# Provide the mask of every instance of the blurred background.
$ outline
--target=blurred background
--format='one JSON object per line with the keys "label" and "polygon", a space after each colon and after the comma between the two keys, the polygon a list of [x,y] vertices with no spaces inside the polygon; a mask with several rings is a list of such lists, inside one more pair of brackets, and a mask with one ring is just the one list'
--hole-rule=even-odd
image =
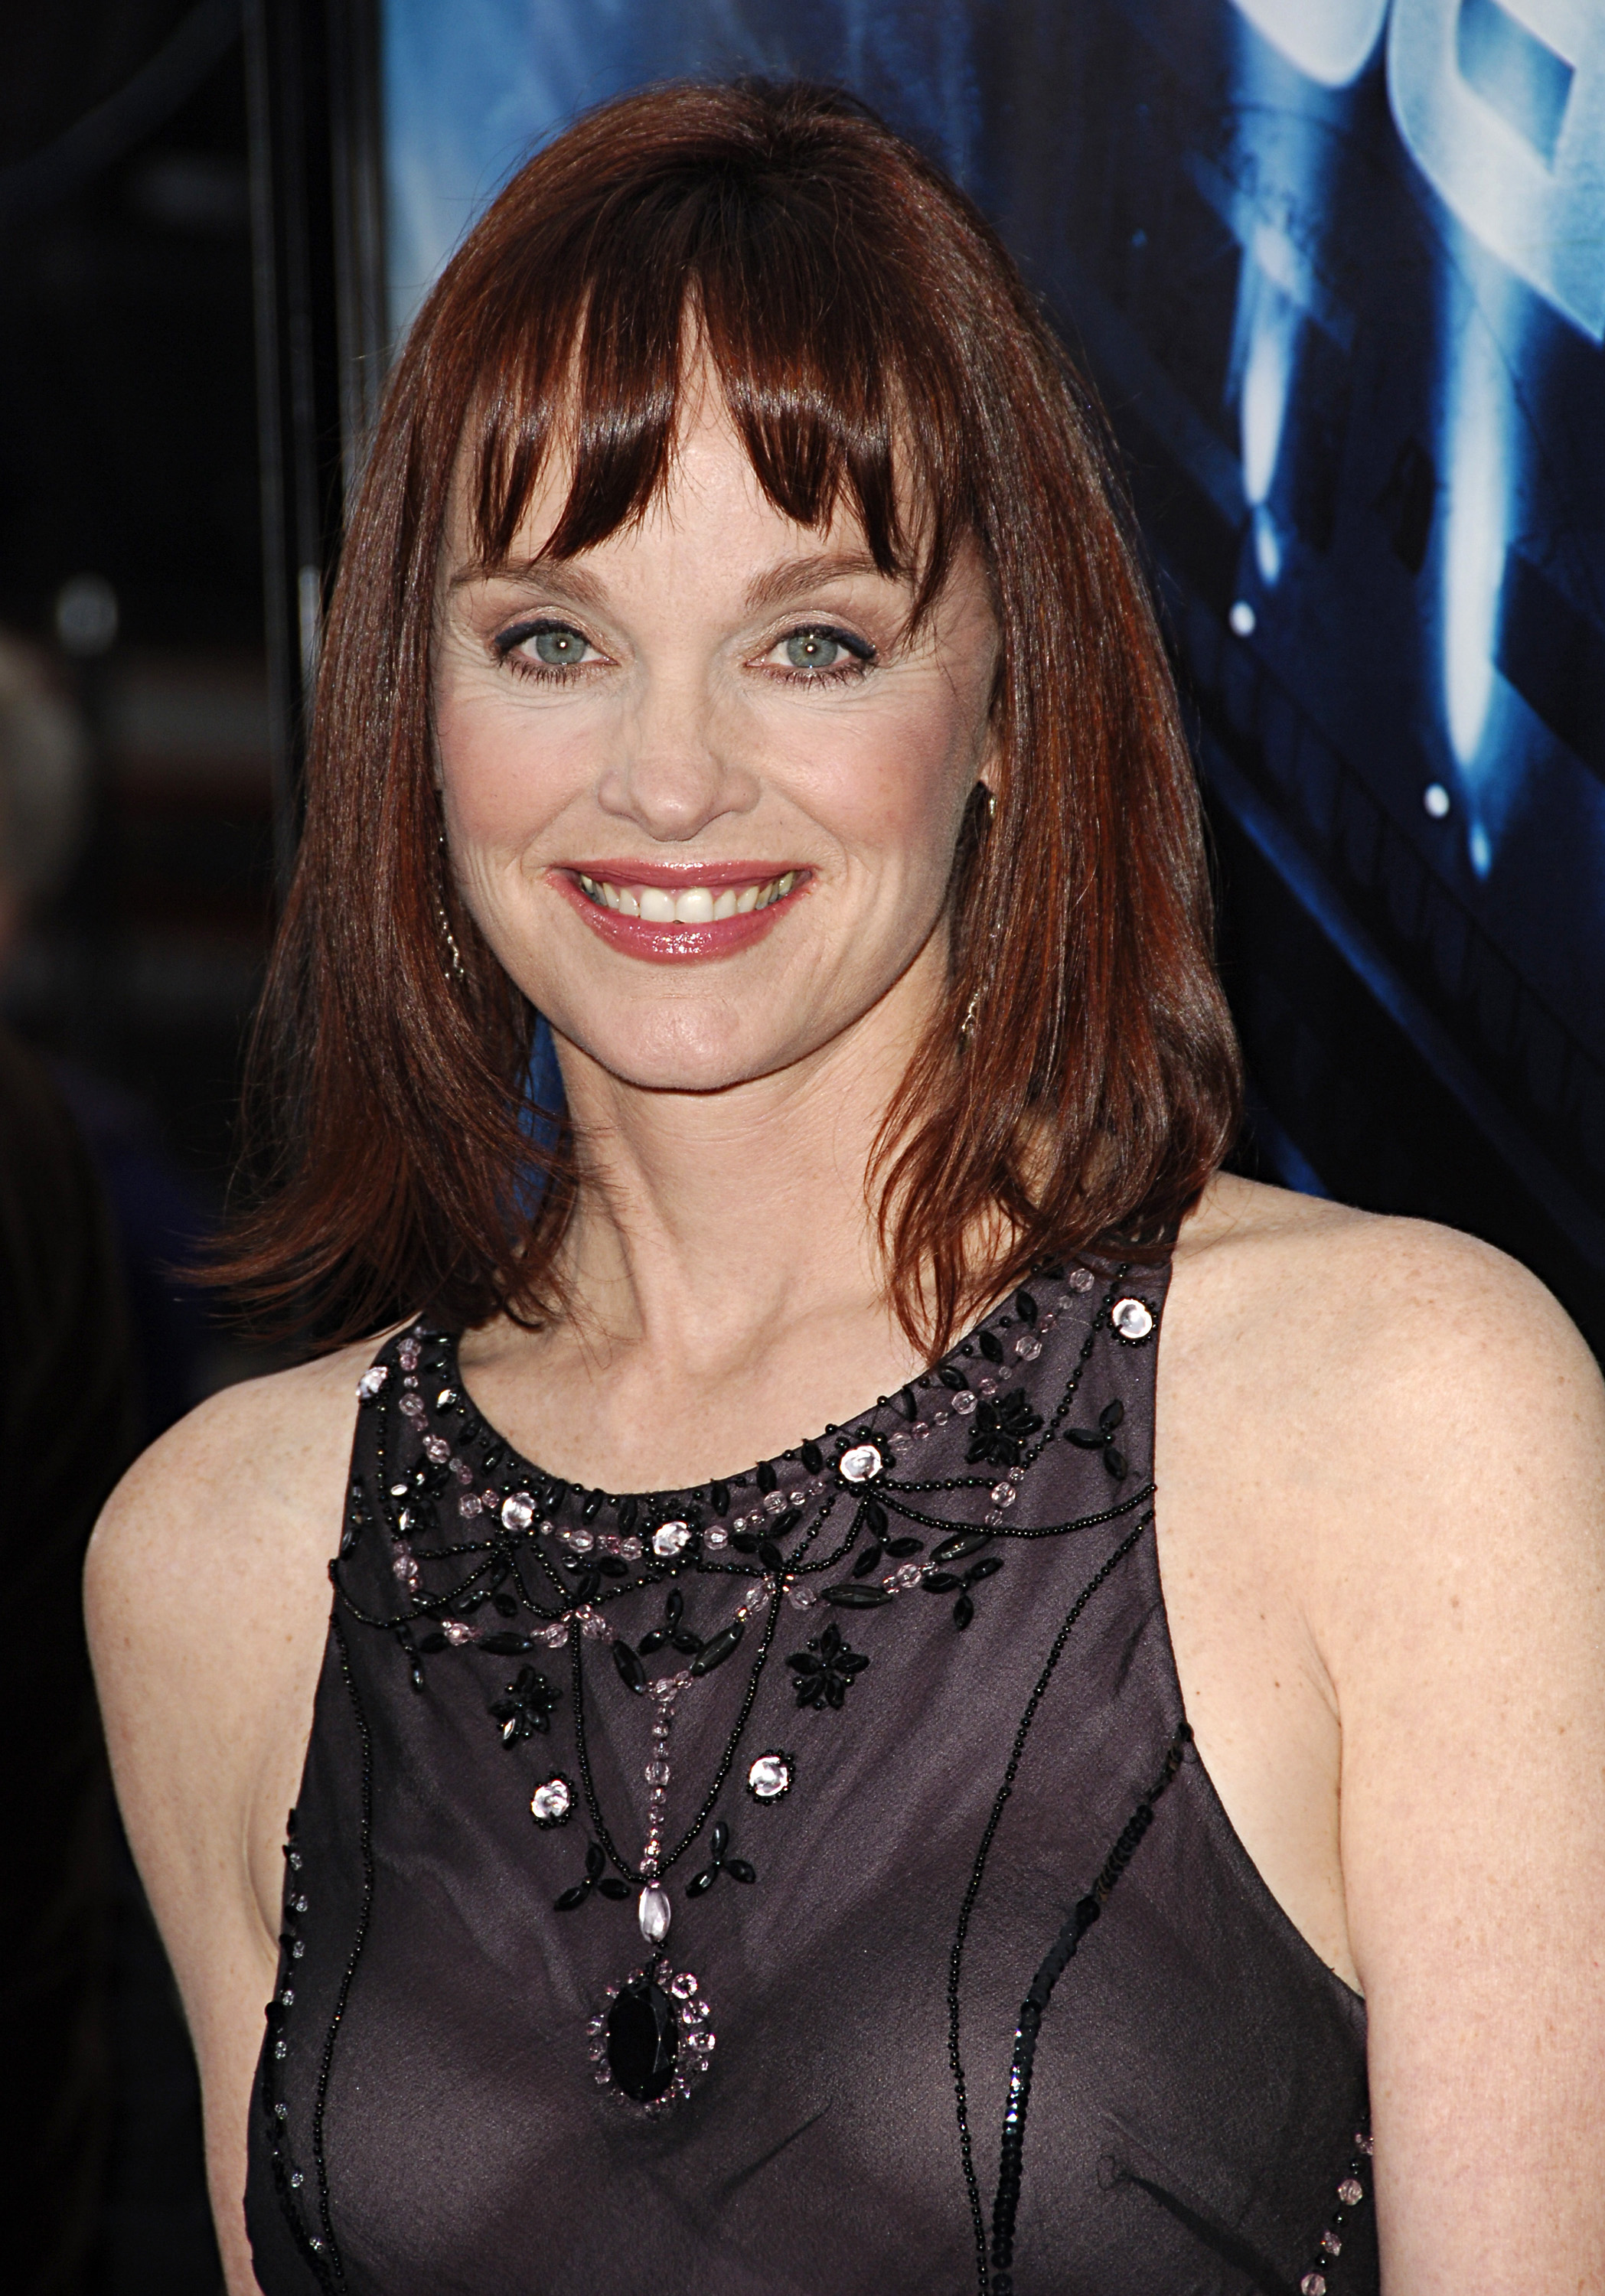
{"label": "blurred background", "polygon": [[72,1294],[4,1407],[31,1496],[6,1531],[13,1578],[31,1556],[37,1632],[12,1686],[18,1742],[40,1750],[24,1817],[38,1885],[8,1913],[8,2022],[53,2072],[12,2216],[29,2226],[28,2288],[217,2296],[191,2067],[168,1975],[105,1803],[70,1597],[77,1553],[101,1492],[127,1452],[217,1384],[265,1365],[205,1312],[180,1274],[222,1205],[243,1036],[296,833],[299,733],[347,499],[392,348],[450,249],[528,152],[591,102],[669,73],[793,70],[846,82],[946,162],[997,223],[1103,397],[1121,446],[1188,705],[1216,848],[1225,970],[1253,1077],[1245,1168],[1292,1186],[1470,1228],[1533,1265],[1601,1347],[1605,1300],[1605,12],[1583,0],[75,0],[12,24],[0,106],[0,1002],[8,1027],[0,1230],[15,1327],[32,1333]]}

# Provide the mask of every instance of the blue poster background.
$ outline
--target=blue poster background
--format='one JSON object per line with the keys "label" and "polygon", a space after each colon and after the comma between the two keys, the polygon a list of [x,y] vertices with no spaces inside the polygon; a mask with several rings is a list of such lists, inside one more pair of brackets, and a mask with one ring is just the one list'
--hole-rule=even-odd
{"label": "blue poster background", "polygon": [[826,0],[805,12],[768,0],[663,5],[646,0],[385,0],[383,34],[389,308],[397,333],[461,233],[528,152],[584,107],[638,82],[685,72],[793,71],[844,81],[943,160],[994,217],[1093,375],[1120,438],[1190,705],[1222,868],[1224,966],[1251,1066],[1257,1167],[1294,1185],[1471,1226],[1535,1265],[1601,1344],[1605,1331],[1605,12],[1585,0],[1083,0],[1070,7]]}

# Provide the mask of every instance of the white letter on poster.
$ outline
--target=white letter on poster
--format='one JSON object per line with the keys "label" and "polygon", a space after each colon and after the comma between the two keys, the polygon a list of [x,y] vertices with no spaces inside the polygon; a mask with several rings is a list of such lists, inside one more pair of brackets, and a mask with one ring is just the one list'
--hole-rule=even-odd
{"label": "white letter on poster", "polygon": [[[1596,0],[1396,0],[1388,42],[1388,79],[1394,118],[1407,148],[1434,188],[1462,224],[1529,285],[1593,340],[1605,338],[1605,12]],[[1459,68],[1459,36],[1462,4],[1499,9],[1515,42],[1528,35],[1572,68],[1569,89],[1549,160],[1519,129],[1469,86]]]}
{"label": "white letter on poster", "polygon": [[1356,77],[1372,55],[1387,12],[1388,0],[1233,0],[1239,11],[1271,45],[1309,78],[1329,87],[1345,86]]}

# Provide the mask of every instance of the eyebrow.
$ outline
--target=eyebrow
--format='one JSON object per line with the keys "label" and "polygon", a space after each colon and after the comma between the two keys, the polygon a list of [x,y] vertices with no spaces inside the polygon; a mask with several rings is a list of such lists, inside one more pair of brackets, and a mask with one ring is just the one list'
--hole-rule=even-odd
{"label": "eyebrow", "polygon": [[[832,582],[866,575],[886,579],[868,552],[818,554],[779,562],[754,579],[746,591],[745,604],[751,613],[767,611]],[[498,579],[530,582],[555,598],[599,610],[606,604],[605,586],[584,569],[569,562],[538,557],[495,564],[470,563],[451,578],[451,589],[482,581]]]}

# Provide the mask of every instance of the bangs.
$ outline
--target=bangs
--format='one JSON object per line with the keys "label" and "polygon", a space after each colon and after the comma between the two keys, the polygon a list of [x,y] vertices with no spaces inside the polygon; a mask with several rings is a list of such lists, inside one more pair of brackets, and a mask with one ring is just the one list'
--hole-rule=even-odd
{"label": "bangs", "polygon": [[940,589],[957,540],[976,523],[954,446],[965,433],[964,389],[903,266],[890,276],[874,263],[874,234],[858,226],[840,183],[818,189],[728,162],[717,170],[699,163],[597,201],[595,192],[545,233],[502,308],[463,430],[463,460],[471,545],[481,565],[505,564],[550,455],[560,448],[572,463],[567,499],[543,554],[569,559],[642,518],[670,480],[688,397],[707,365],[765,495],[777,510],[803,528],[824,529],[839,512],[854,517],[881,573],[915,580],[917,620]]}

